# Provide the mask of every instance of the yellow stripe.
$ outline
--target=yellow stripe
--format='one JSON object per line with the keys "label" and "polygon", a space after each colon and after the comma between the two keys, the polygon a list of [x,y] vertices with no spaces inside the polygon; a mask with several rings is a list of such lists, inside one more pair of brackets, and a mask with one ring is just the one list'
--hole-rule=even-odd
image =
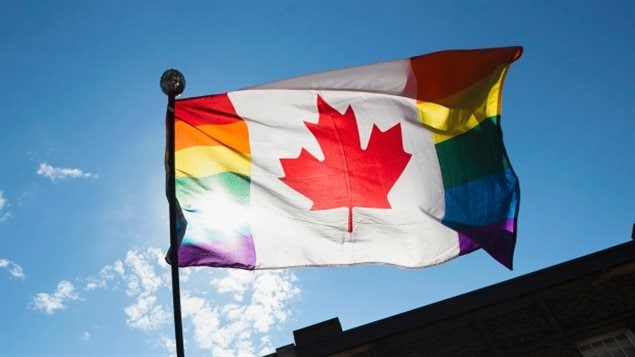
{"label": "yellow stripe", "polygon": [[240,153],[223,146],[194,146],[176,151],[175,155],[176,177],[203,177],[225,172],[231,172],[241,174],[246,176],[250,176],[251,159],[249,154]]}
{"label": "yellow stripe", "polygon": [[501,65],[495,72],[465,89],[450,96],[433,102],[425,102],[417,101],[417,107],[421,123],[432,131],[435,143],[439,143],[470,130],[487,118],[501,114],[501,101],[502,85],[509,65]]}

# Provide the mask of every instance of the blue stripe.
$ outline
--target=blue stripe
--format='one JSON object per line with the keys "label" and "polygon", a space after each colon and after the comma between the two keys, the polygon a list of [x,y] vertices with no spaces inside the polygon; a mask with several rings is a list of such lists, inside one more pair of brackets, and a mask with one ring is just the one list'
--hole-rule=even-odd
{"label": "blue stripe", "polygon": [[499,173],[447,189],[445,193],[445,215],[442,222],[447,226],[455,228],[462,227],[479,227],[501,222],[508,219],[515,219],[519,193],[518,180],[511,169],[506,169]]}

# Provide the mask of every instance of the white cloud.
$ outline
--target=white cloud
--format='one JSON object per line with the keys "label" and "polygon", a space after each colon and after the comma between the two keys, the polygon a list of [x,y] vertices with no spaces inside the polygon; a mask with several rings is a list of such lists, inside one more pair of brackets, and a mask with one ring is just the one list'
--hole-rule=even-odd
{"label": "white cloud", "polygon": [[86,331],[82,334],[81,339],[82,341],[87,342],[89,341],[91,336],[89,332],[87,331]]}
{"label": "white cloud", "polygon": [[[231,293],[233,301],[225,304],[217,305],[215,310],[211,310],[207,302],[201,306],[200,300],[196,301],[199,309],[191,316],[190,321],[194,328],[195,340],[199,348],[210,349],[214,355],[253,355],[257,352],[261,354],[272,351],[271,339],[268,334],[273,326],[277,326],[285,322],[289,315],[289,303],[299,294],[300,290],[296,285],[297,279],[291,271],[257,271],[253,272],[227,269],[224,277],[212,279],[210,283],[216,288],[219,294]],[[200,318],[199,314],[211,315],[213,312],[215,317]],[[254,346],[256,342],[259,346],[258,352]],[[215,327],[217,319],[220,323]]]}
{"label": "white cloud", "polygon": [[153,258],[159,257],[163,256],[160,250],[156,248],[149,248],[146,252],[128,251],[125,262],[131,271],[127,279],[127,293],[131,296],[135,295],[146,296],[153,294],[165,283],[161,277],[156,274],[153,264]]}
{"label": "white cloud", "polygon": [[272,345],[271,336],[267,335],[260,337],[259,341],[260,343],[261,348],[258,354],[258,355],[263,356],[268,354],[275,350],[274,346]]}
{"label": "white cloud", "polygon": [[124,310],[128,318],[126,322],[129,326],[147,331],[155,330],[165,324],[168,324],[170,320],[170,314],[166,311],[162,305],[157,304],[157,297],[152,295],[147,296],[140,296],[134,304],[126,307]]}
{"label": "white cloud", "polygon": [[219,338],[222,333],[219,331],[220,318],[217,309],[214,309],[209,306],[208,302],[201,298],[191,296],[187,293],[184,293],[181,299],[182,307],[182,317],[185,319],[189,319],[194,326],[194,338],[199,348],[209,349],[213,347],[215,338]]}
{"label": "white cloud", "polygon": [[163,347],[165,349],[170,352],[170,357],[175,356],[175,347],[176,343],[174,339],[166,335],[161,335],[160,337],[160,341],[159,345]]}
{"label": "white cloud", "polygon": [[[187,268],[180,271],[182,278],[181,306],[185,339],[189,350],[216,356],[266,354],[273,351],[271,332],[273,328],[281,326],[291,314],[291,304],[300,292],[295,274],[290,271],[245,271],[233,269]],[[122,307],[122,316],[129,327],[155,337],[153,346],[163,346],[168,353],[173,353],[175,346],[173,338],[172,308],[170,267],[164,262],[164,251],[156,248],[128,251],[126,257],[102,268],[97,275],[85,278],[84,288],[88,293],[100,290],[116,291],[120,285],[131,303]],[[37,294],[32,306],[49,314],[63,307],[66,300],[79,299],[77,293],[65,295],[59,287],[55,294]]]}
{"label": "white cloud", "polygon": [[44,311],[47,315],[51,315],[57,310],[63,309],[67,306],[64,304],[68,301],[80,300],[81,299],[75,290],[74,285],[67,281],[64,280],[59,283],[55,292],[51,294],[45,293],[38,293],[33,299],[30,305],[32,309]]}
{"label": "white cloud", "polygon": [[[181,295],[181,305],[183,324],[186,336],[193,339],[191,347],[207,351],[216,356],[265,354],[273,350],[270,333],[273,326],[279,326],[286,321],[290,313],[290,304],[300,291],[295,274],[290,271],[247,271],[232,269],[190,268],[180,270],[191,289],[183,289]],[[124,308],[129,326],[148,332],[162,331],[171,326],[171,280],[169,267],[163,260],[163,251],[151,248],[145,251],[129,251],[125,260],[127,294],[136,299],[136,303]],[[163,335],[161,342],[170,353],[174,351],[173,341],[164,339],[170,331]]]}
{"label": "white cloud", "polygon": [[211,280],[210,284],[216,288],[219,293],[233,293],[233,298],[237,301],[242,301],[244,297],[244,294],[252,282],[254,278],[253,272],[241,270],[228,270],[227,275],[222,278],[218,278]]}
{"label": "white cloud", "polygon": [[22,267],[17,264],[6,259],[0,259],[0,268],[7,270],[11,277],[15,278],[24,279],[26,276],[22,268]]}
{"label": "white cloud", "polygon": [[0,223],[7,221],[9,219],[14,216],[9,212],[0,212]]}
{"label": "white cloud", "polygon": [[62,179],[89,178],[95,178],[99,177],[96,174],[85,172],[80,169],[76,168],[66,168],[54,167],[46,163],[41,163],[38,169],[37,174],[41,176],[49,178],[53,182],[58,179]]}
{"label": "white cloud", "polygon": [[[164,325],[169,324],[170,318],[169,307],[159,303],[156,293],[160,288],[168,286],[168,276],[157,274],[155,267],[161,269],[159,263],[162,259],[163,255],[162,251],[156,248],[150,248],[145,251],[129,251],[126,256],[125,263],[117,262],[113,265],[113,271],[119,272],[126,283],[126,291],[127,295],[136,298],[135,303],[124,308],[127,318],[126,322],[129,326],[146,331],[151,331],[156,330]],[[125,271],[129,272],[126,274],[122,273]]]}
{"label": "white cloud", "polygon": [[0,190],[0,223],[7,221],[8,219],[12,217],[12,214],[5,208],[9,206],[9,201],[4,196],[4,192]]}
{"label": "white cloud", "polygon": [[114,287],[112,288],[116,289],[119,285],[120,280],[124,278],[125,274],[125,270],[123,262],[117,260],[111,265],[107,265],[102,268],[97,276],[91,276],[86,279],[86,284],[85,289],[89,291],[94,290],[98,288],[107,288],[109,283],[115,281]]}

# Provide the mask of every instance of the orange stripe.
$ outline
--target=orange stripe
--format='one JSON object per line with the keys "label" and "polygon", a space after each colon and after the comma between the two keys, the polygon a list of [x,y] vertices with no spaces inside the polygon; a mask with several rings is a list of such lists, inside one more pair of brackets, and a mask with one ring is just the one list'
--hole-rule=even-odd
{"label": "orange stripe", "polygon": [[234,151],[242,153],[250,153],[249,141],[247,124],[243,121],[237,122],[231,124],[211,125],[209,124],[196,126],[192,126],[180,120],[175,120],[175,150],[179,150],[185,148],[195,146],[224,146],[230,148]]}

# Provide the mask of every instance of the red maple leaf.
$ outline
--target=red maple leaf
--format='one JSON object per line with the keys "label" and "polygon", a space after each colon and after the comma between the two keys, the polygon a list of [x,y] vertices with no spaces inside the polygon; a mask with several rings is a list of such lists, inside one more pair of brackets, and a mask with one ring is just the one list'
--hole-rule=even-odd
{"label": "red maple leaf", "polygon": [[297,158],[286,158],[280,159],[285,175],[280,180],[293,189],[305,196],[313,202],[311,210],[320,210],[344,207],[348,207],[348,232],[352,232],[352,207],[381,208],[391,208],[387,196],[397,180],[401,175],[412,155],[403,150],[403,142],[400,123],[383,132],[374,123],[366,150],[362,148],[355,113],[349,105],[342,115],[319,96],[317,96],[317,106],[320,116],[317,124],[305,122],[305,124],[318,141],[325,159],[321,162],[303,148]]}

